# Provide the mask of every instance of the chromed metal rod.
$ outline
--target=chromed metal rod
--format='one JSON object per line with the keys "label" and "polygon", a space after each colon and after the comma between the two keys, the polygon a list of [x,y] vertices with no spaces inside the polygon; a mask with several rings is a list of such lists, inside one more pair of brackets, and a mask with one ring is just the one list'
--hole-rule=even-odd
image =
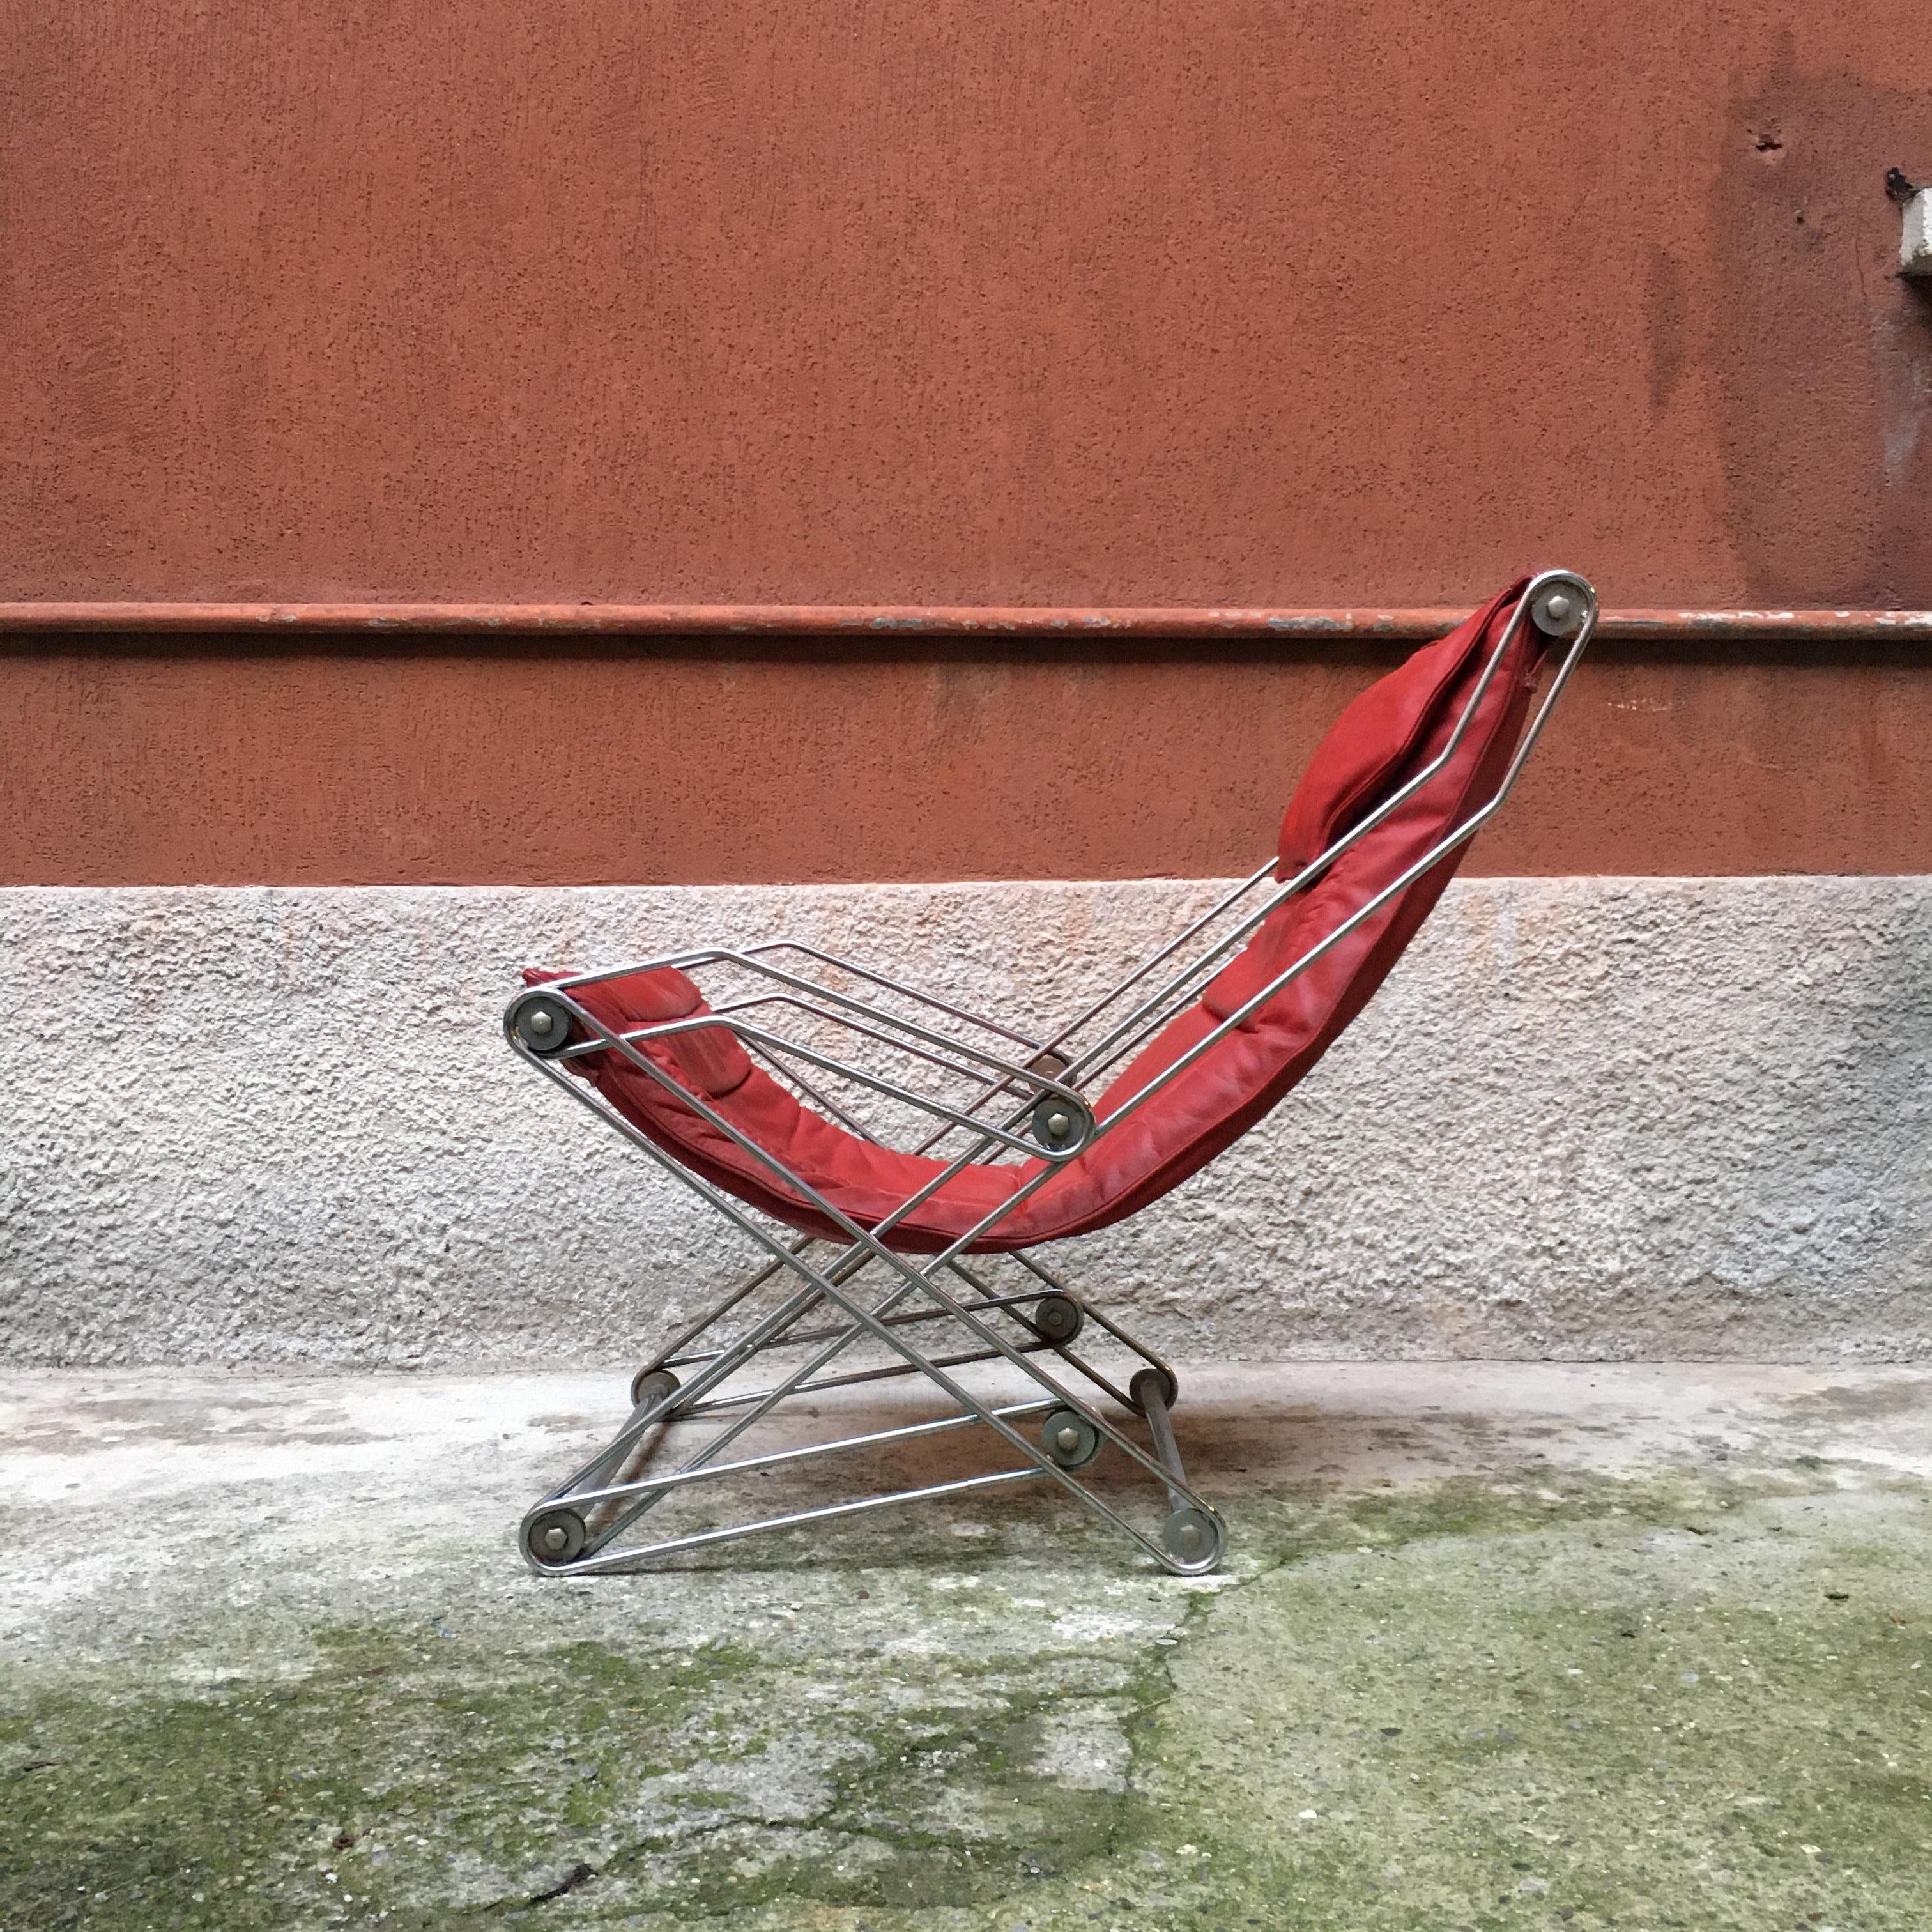
{"label": "chromed metal rod", "polygon": [[[1037,1262],[1033,1254],[1024,1250],[1012,1251],[1008,1258],[1045,1284],[1048,1291],[1067,1297],[1082,1309],[1084,1322],[1092,1322],[1148,1366],[1158,1370],[1169,1384],[1178,1384],[1171,1366],[1088,1298],[1076,1293],[1062,1277]],[[1057,1351],[1062,1360],[1084,1375],[1123,1408],[1132,1412],[1136,1406],[1130,1395],[1065,1342]],[[956,1259],[949,1265],[970,1282],[975,1279]]]}
{"label": "chromed metal rod", "polygon": [[546,1574],[578,1575],[595,1573],[773,1531],[796,1528],[904,1504],[931,1501],[1034,1478],[1049,1472],[1029,1466],[892,1492],[683,1535],[647,1545],[601,1550]]}
{"label": "chromed metal rod", "polygon": [[[633,1483],[614,1484],[598,1490],[579,1492],[572,1500],[586,1504],[626,1499],[645,1486],[666,1490],[746,1473],[766,1471],[851,1450],[874,1448],[980,1426],[977,1415],[954,1415],[694,1468],[654,1474]],[[994,1412],[1014,1421],[1048,1413],[1057,1405],[1042,1400],[1002,1406]]]}
{"label": "chromed metal rod", "polygon": [[[922,1372],[910,1362],[900,1362],[814,1378],[776,1389],[765,1389],[712,1397],[679,1410],[680,1415],[690,1418],[726,1412],[765,1400],[774,1394],[804,1395],[902,1377]],[[946,1368],[964,1366],[1000,1358],[1000,1351],[984,1348],[931,1357],[933,1365]],[[1022,1354],[1049,1351],[1054,1346],[1039,1338],[1016,1345]],[[848,1329],[836,1331],[842,1342],[856,1339]],[[904,1325],[890,1316],[886,1318],[895,1326]],[[944,1310],[934,1312],[944,1319]]]}
{"label": "chromed metal rod", "polygon": [[[764,1345],[760,1353],[814,1344],[849,1334],[849,1324],[785,1334]],[[918,1325],[948,1318],[944,1309],[932,1308],[899,1312],[881,1318],[894,1328]],[[1046,1291],[1034,1288],[1004,1295],[990,1294],[974,1306],[984,1309],[1009,1309],[1038,1300]],[[669,1358],[661,1365],[671,1369],[714,1358],[716,1351]],[[983,1286],[961,1270],[958,1271],[977,1288]]]}
{"label": "chromed metal rod", "polygon": [[[1249,914],[1242,923],[1117,1024],[1112,1032],[1076,1060],[1070,1072],[1075,1078],[1088,1078],[1103,1064],[1113,1064],[1154,1028],[1138,1025],[1150,1012],[1165,1012],[1201,969],[1257,929],[1276,908],[1301,892],[1441,773],[1459,748],[1510,646],[1529,622],[1532,603],[1546,579],[1567,573],[1543,573],[1525,586],[1441,749],[1421,770],[1412,776]],[[1568,654],[1572,664],[1590,633],[1586,623]],[[1516,767],[1500,789],[1498,802],[1506,795]],[[1568,670],[1559,673],[1558,688]]]}
{"label": "chromed metal rod", "polygon": [[743,949],[747,957],[757,958],[770,952],[784,951],[797,953],[870,982],[955,1018],[999,1035],[1036,1054],[1042,1049],[1041,1042],[988,1016],[982,1016],[845,957],[792,938],[781,938]]}
{"label": "chromed metal rod", "polygon": [[[1012,1132],[976,1121],[935,1097],[825,1054],[800,1041],[778,1036],[746,1022],[739,1016],[756,1006],[789,1005],[904,1052],[913,1054],[964,1078],[973,1078],[973,1071],[912,1043],[894,1039],[881,1030],[790,995],[770,994],[736,1003],[701,1016],[632,1028],[572,1046],[552,1058],[561,1062],[586,1058],[617,1046],[636,1063],[636,1048],[648,1042],[710,1030],[726,1031],[743,1045],[794,1056],[954,1125],[968,1126],[1029,1157],[1064,1160],[1082,1150],[1088,1136],[1071,1142],[1064,1151],[1050,1150]],[[1036,1076],[1043,1093],[1058,1090],[1072,1103],[1076,1118],[1084,1119],[1084,1104],[1076,1092]],[[545,988],[581,1023],[591,1019],[586,1010],[552,988]]]}
{"label": "chromed metal rod", "polygon": [[[776,968],[753,952],[721,947],[697,949],[545,982],[540,990],[556,997],[567,997],[577,989],[668,966],[682,971],[709,965],[735,965],[789,990],[796,1003],[824,1019],[835,1018],[820,1003],[830,1003],[856,1018],[893,1028],[907,1037],[888,1042],[908,1052],[911,1041],[978,1061],[988,1069],[1035,1088],[1041,1096],[1054,1090],[1076,1100],[1078,1096],[1042,1072],[889,1011],[850,994]],[[708,1024],[713,1016],[707,1014],[628,1030],[633,1037],[670,1036]],[[1005,1034],[997,1023],[969,1016],[986,1030]],[[1022,1039],[1018,1043],[1033,1049],[1034,1042]]]}
{"label": "chromed metal rod", "polygon": [[1165,1390],[1151,1385],[1158,1378],[1149,1375],[1141,1389],[1140,1402],[1154,1440],[1159,1460],[1174,1479],[1168,1492],[1171,1507],[1177,1510],[1184,1506],[1185,1471],[1172,1429]]}

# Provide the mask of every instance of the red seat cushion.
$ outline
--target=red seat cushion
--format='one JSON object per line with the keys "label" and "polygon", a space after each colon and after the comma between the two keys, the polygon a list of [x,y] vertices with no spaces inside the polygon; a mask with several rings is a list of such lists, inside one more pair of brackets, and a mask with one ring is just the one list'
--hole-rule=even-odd
{"label": "red seat cushion", "polygon": [[[581,989],[580,1001],[616,1030],[658,1024],[710,1012],[694,982],[678,970],[669,968],[624,976]],[[752,1062],[735,1036],[719,1026],[639,1042],[643,1054],[674,1076],[716,1100],[734,1093],[754,1071]],[[530,968],[523,975],[526,985],[547,983],[568,976],[544,969]],[[607,1055],[586,1056],[577,1066],[588,1076],[601,1075]]]}
{"label": "red seat cushion", "polygon": [[[978,1250],[1009,1251],[1094,1231],[1134,1214],[1196,1172],[1280,1102],[1366,1004],[1437,901],[1468,848],[1466,843],[1418,878],[1124,1121],[1069,1162],[974,1245]],[[1112,1117],[1288,966],[1423,857],[1500,784],[1522,730],[1544,640],[1526,622],[1445,767],[1338,860],[1313,884],[1273,911],[1241,952],[1112,1079],[1095,1105],[1102,1121]],[[1282,829],[1278,876],[1290,878],[1441,754],[1523,589],[1520,584],[1354,700],[1324,740],[1288,808]],[[872,1227],[944,1171],[946,1162],[876,1146],[805,1107],[752,1060],[722,1026],[642,1044],[648,1058],[704,1095],[732,1126],[861,1226]],[[766,1165],[621,1056],[606,1053],[573,1063],[628,1120],[693,1172],[801,1231],[838,1238],[843,1232]],[[911,1252],[950,1246],[1042,1170],[1036,1162],[964,1167],[886,1232],[887,1244]],[[692,980],[670,968],[580,987],[573,996],[614,1028],[708,1012]],[[532,970],[530,983],[562,976]]]}

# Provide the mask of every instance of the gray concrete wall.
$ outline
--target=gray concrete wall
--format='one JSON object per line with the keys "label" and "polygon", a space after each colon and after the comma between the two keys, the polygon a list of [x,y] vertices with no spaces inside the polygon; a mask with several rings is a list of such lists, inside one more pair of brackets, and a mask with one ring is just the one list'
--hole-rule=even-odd
{"label": "gray concrete wall", "polygon": [[[1211,881],[867,887],[595,889],[19,889],[0,893],[0,1340],[15,1363],[613,1364],[723,1284],[737,1255],[694,1202],[510,1056],[496,1025],[520,963],[602,964],[687,942],[790,931],[986,1004],[1042,1018],[1069,1010],[1212,895]],[[1060,1253],[1076,1282],[1180,1352],[1254,1355],[1902,1359],[1931,1354],[1932,882],[1924,878],[1487,879],[1458,885],[1370,1010],[1273,1120],[1153,1212]]]}

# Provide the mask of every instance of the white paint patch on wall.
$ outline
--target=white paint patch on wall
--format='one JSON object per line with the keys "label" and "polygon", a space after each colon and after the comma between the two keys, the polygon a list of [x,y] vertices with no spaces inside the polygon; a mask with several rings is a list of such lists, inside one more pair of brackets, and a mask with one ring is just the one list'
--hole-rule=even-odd
{"label": "white paint patch on wall", "polygon": [[[1070,1012],[1211,897],[1213,881],[710,889],[18,889],[0,893],[0,1339],[16,1364],[631,1364],[670,1317],[724,1287],[737,1252],[692,1200],[507,1052],[497,1023],[520,964],[597,964],[688,944],[789,932],[1034,1022]],[[1181,1354],[1882,1359],[1932,1354],[1932,879],[1906,878],[1483,880],[1458,884],[1370,1010],[1274,1118],[1204,1174],[1136,1222],[1056,1252],[1076,1282]]]}

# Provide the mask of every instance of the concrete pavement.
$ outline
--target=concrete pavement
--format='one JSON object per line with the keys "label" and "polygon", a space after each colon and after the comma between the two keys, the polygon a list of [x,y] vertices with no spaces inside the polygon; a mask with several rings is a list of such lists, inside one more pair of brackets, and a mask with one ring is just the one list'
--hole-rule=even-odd
{"label": "concrete pavement", "polygon": [[[1065,1932],[1130,1927],[1348,1928],[1918,1928],[1932,1919],[1932,1372],[1918,1370],[1310,1363],[1186,1368],[1177,1424],[1194,1475],[1228,1516],[1230,1562],[1220,1576],[1174,1580],[1040,1485],[708,1552],[658,1573],[560,1583],[527,1576],[512,1543],[520,1510],[620,1417],[615,1376],[274,1377],[157,1371],[16,1375],[1,1385],[0,1929],[530,1924]],[[786,1500],[831,1492],[823,1466],[780,1478]],[[832,1421],[910,1414],[874,1389]]]}

